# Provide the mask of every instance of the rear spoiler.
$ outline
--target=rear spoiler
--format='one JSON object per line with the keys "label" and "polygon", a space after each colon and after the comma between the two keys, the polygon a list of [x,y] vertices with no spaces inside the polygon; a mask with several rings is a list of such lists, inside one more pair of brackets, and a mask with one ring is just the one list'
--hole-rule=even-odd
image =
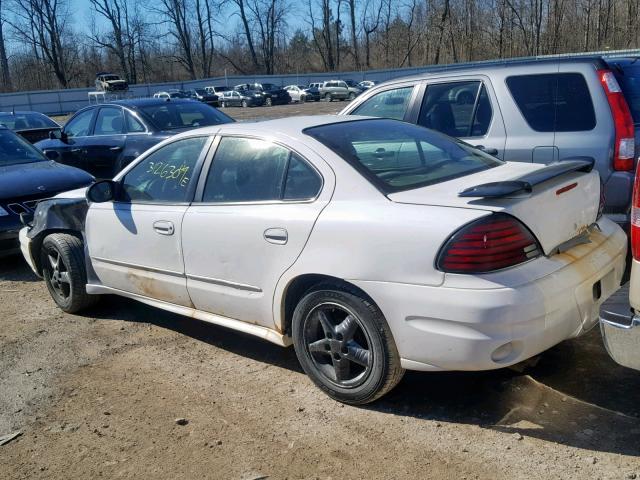
{"label": "rear spoiler", "polygon": [[517,193],[531,193],[533,187],[537,185],[564,174],[575,171],[588,173],[594,168],[595,160],[590,157],[570,157],[560,161],[549,164],[545,167],[512,180],[506,181],[492,182],[471,187],[459,192],[458,197],[470,197],[497,198],[506,196]]}

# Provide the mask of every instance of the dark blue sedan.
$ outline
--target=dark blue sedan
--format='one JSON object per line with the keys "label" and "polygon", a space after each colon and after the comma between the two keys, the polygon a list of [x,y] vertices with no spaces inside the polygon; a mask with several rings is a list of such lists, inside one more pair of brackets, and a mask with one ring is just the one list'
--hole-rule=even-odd
{"label": "dark blue sedan", "polygon": [[69,119],[59,134],[52,134],[52,138],[34,144],[43,151],[47,157],[61,163],[80,168],[101,179],[111,178],[143,152],[163,140],[175,134],[189,129],[233,122],[231,118],[213,107],[194,100],[178,99],[154,99],[121,100],[87,107],[79,111]]}
{"label": "dark blue sedan", "polygon": [[0,257],[17,252],[19,248],[18,237],[19,230],[22,226],[20,214],[31,215],[38,201],[55,195],[62,192],[86,186],[93,182],[94,178],[87,172],[51,161],[47,160],[42,153],[23,138],[5,127],[0,125]]}

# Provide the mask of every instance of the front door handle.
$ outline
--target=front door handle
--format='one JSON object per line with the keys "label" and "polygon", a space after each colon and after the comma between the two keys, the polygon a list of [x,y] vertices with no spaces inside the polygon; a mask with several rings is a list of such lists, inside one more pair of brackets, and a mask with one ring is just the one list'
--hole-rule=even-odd
{"label": "front door handle", "polygon": [[173,235],[175,231],[174,224],[169,221],[160,220],[162,221],[157,221],[153,223],[153,227],[155,231],[159,234],[164,235]]}
{"label": "front door handle", "polygon": [[113,146],[115,147],[110,147],[109,150],[113,152],[118,152],[122,150],[124,148],[120,146]]}
{"label": "front door handle", "polygon": [[270,243],[283,245],[287,243],[288,239],[288,233],[286,229],[280,228],[270,228],[264,231],[264,236],[265,240]]}
{"label": "front door handle", "polygon": [[72,153],[80,153],[82,150],[82,148],[74,148],[69,151]]}

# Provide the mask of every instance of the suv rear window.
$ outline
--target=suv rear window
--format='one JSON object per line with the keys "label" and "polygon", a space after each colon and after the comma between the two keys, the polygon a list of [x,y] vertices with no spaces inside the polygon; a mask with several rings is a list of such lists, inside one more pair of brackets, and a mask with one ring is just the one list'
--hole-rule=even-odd
{"label": "suv rear window", "polygon": [[591,96],[584,78],[580,73],[558,73],[533,75],[513,76],[506,79],[507,85],[517,105],[529,126],[534,130],[540,132],[561,132],[584,131],[592,130],[597,125]]}
{"label": "suv rear window", "polygon": [[349,163],[384,194],[408,190],[442,182],[488,169],[503,164],[500,160],[476,150],[467,144],[448,137],[442,134],[411,124],[389,119],[368,119],[328,124],[305,129],[304,133],[319,141]]}

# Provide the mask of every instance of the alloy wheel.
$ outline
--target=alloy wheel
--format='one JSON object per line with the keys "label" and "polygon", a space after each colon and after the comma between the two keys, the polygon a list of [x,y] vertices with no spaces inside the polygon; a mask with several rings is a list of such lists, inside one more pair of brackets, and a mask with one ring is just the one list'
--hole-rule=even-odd
{"label": "alloy wheel", "polygon": [[354,388],[365,382],[371,371],[373,364],[373,352],[369,336],[358,316],[345,307],[336,303],[323,303],[316,306],[306,317],[304,327],[304,343],[314,366],[320,374],[330,382],[343,388]]}
{"label": "alloy wheel", "polygon": [[52,250],[47,253],[47,258],[49,265],[47,268],[50,284],[56,295],[57,295],[64,300],[68,299],[71,292],[71,284],[69,272],[59,252],[55,250]]}

